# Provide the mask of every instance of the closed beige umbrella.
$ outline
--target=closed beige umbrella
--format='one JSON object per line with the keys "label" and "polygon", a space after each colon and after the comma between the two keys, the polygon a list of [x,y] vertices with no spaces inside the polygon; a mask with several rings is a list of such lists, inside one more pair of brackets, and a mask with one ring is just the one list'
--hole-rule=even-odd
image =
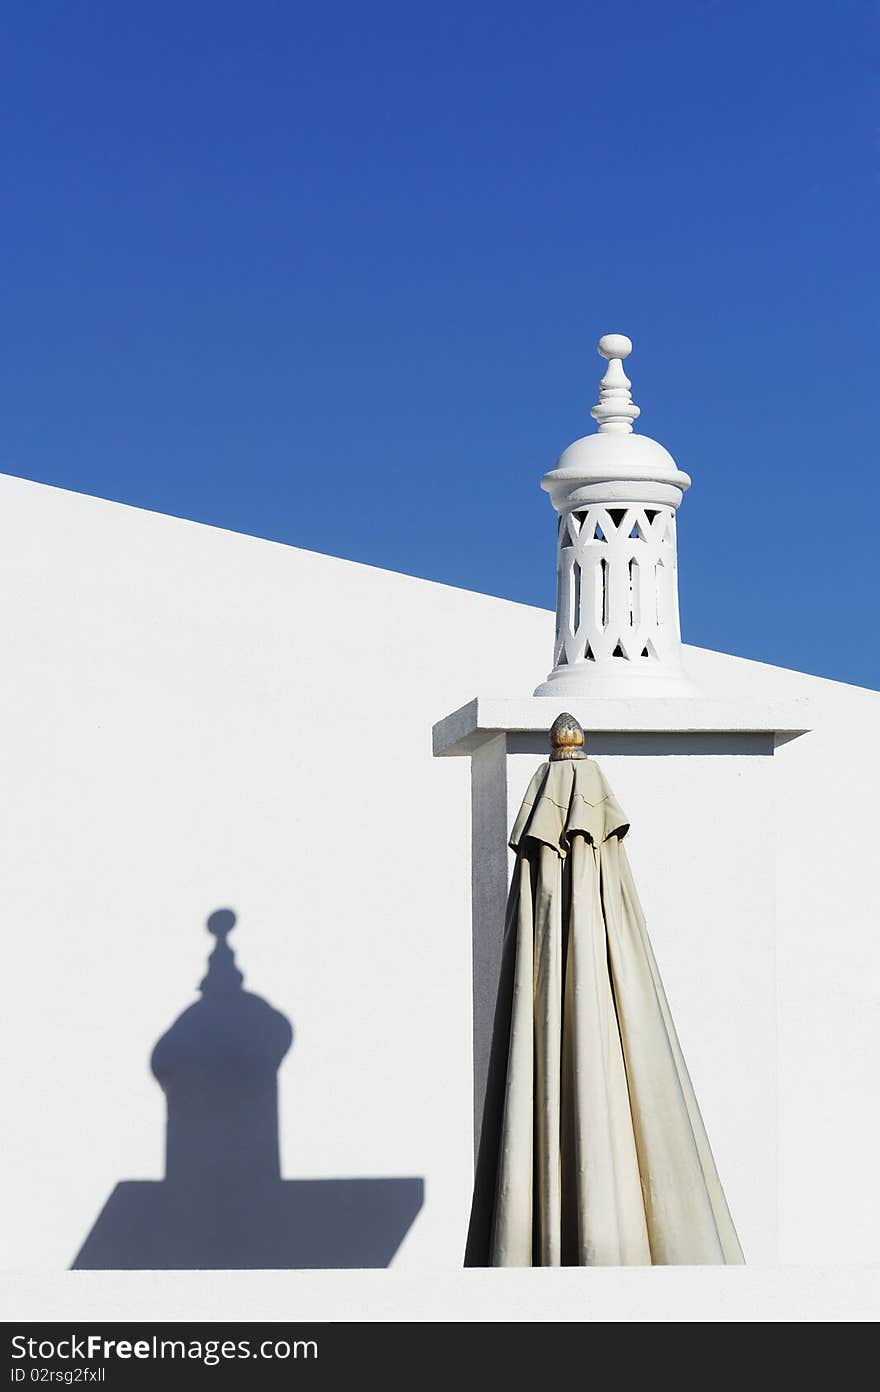
{"label": "closed beige umbrella", "polygon": [[623,843],[629,824],[598,766],[583,755],[583,730],[566,714],[554,723],[552,757],[533,777],[510,837],[517,860],[509,897],[497,1009],[466,1258],[467,1266],[741,1264],[743,1259],[657,969]]}

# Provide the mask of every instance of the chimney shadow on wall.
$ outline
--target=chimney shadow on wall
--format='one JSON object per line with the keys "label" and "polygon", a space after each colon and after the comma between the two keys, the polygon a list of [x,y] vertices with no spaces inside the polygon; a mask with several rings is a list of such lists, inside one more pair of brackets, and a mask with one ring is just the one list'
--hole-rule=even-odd
{"label": "chimney shadow on wall", "polygon": [[166,1178],[160,1181],[125,1181],[117,1184],[71,1266],[73,1270],[378,1268],[388,1266],[422,1207],[424,1180],[414,1177],[284,1180],[280,1175],[276,1073],[293,1040],[291,1022],[260,997],[243,989],[243,979],[226,939],[237,921],[230,909],[211,914],[207,926],[216,940],[199,1000],[185,1010],[154,1047],[150,1066],[167,1099]]}

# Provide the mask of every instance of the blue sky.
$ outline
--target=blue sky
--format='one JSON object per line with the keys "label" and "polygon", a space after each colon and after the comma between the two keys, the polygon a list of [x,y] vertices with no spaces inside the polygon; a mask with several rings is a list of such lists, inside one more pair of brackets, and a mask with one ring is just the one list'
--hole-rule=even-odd
{"label": "blue sky", "polygon": [[270,3],[12,0],[0,19],[3,274],[0,278],[0,469],[21,476],[547,607],[554,599],[554,515],[537,482],[567,442],[587,432],[601,366],[593,345],[603,331],[627,332],[636,348],[627,364],[644,431],[662,441],[694,479],[679,516],[682,627],[687,641],[862,684],[880,687],[876,328],[878,10],[870,3],[637,0],[633,3]]}

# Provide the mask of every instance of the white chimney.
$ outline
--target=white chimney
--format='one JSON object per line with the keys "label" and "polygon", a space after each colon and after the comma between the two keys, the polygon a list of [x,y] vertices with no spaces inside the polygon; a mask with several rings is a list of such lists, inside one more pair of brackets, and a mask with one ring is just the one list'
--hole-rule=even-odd
{"label": "white chimney", "polygon": [[629,338],[612,333],[599,339],[598,351],[609,362],[592,415],[598,423],[598,432],[571,443],[542,482],[558,514],[557,613],[554,668],[535,696],[663,696],[696,694],[682,669],[677,579],[676,511],[691,480],[657,441],[633,433],[632,422],[639,416],[622,363],[633,349]]}

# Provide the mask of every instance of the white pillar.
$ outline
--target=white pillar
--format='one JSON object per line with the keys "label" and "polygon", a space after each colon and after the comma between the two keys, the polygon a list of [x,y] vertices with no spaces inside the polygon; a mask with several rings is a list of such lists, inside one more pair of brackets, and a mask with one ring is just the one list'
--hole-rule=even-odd
{"label": "white pillar", "polygon": [[559,515],[557,558],[557,620],[553,670],[534,695],[573,696],[691,695],[695,692],[682,670],[677,578],[676,511],[691,481],[659,443],[632,431],[632,422],[639,416],[622,363],[633,349],[626,336],[613,334],[599,339],[599,353],[609,362],[592,414],[600,426],[597,433],[572,443],[541,481]]}

